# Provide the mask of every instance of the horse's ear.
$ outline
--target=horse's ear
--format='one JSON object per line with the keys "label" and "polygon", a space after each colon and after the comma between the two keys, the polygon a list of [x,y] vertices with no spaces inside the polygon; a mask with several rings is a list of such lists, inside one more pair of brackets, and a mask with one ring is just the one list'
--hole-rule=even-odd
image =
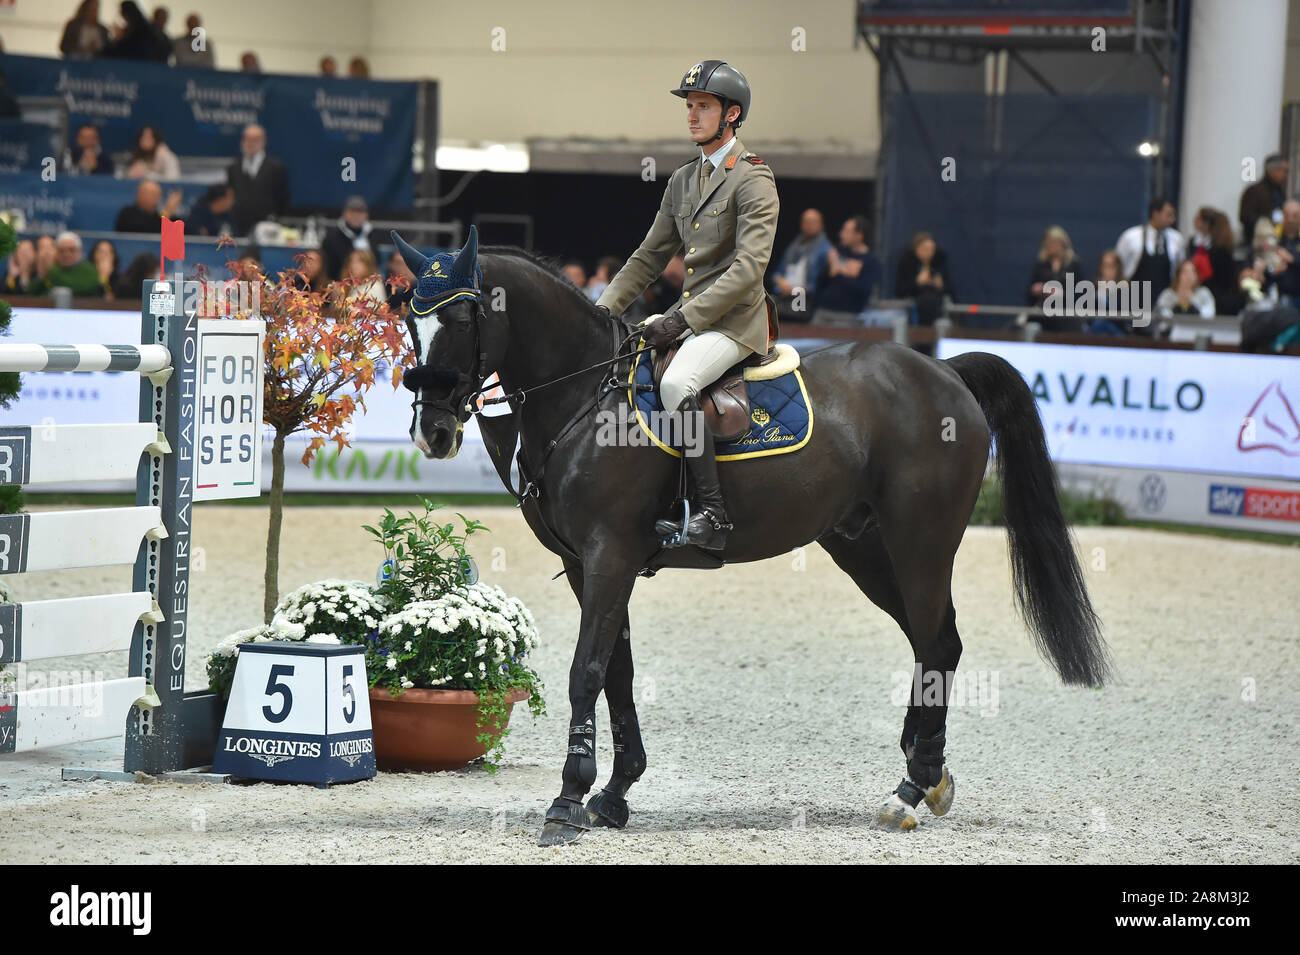
{"label": "horse's ear", "polygon": [[476,225],[471,225],[466,242],[457,255],[452,270],[452,277],[468,287],[476,285],[477,254],[478,242]]}
{"label": "horse's ear", "polygon": [[428,263],[428,258],[408,243],[395,231],[391,231],[390,234],[396,246],[407,266],[415,276],[419,277]]}

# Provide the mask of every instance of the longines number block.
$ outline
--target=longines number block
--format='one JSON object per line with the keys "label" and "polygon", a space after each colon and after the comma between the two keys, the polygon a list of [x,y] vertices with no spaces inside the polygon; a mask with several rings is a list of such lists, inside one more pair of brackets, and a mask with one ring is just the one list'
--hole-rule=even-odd
{"label": "longines number block", "polygon": [[271,642],[241,645],[230,697],[213,762],[213,771],[247,778],[311,783],[321,785],[371,778],[376,772],[364,653],[356,646]]}

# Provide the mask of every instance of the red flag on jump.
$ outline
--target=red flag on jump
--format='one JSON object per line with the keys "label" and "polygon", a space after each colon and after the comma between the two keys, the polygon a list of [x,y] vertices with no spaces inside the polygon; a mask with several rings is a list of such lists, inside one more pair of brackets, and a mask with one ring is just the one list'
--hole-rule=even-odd
{"label": "red flag on jump", "polygon": [[165,279],[165,263],[166,259],[179,260],[185,259],[184,242],[184,220],[173,221],[164,216],[161,225],[160,272],[160,280]]}

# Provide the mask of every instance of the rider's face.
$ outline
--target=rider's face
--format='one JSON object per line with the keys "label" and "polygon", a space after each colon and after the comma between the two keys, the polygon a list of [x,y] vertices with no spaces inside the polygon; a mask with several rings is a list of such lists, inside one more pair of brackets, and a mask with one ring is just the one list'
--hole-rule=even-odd
{"label": "rider's face", "polygon": [[693,142],[700,143],[707,142],[716,134],[721,117],[721,103],[715,96],[703,93],[687,93],[686,105],[688,132]]}

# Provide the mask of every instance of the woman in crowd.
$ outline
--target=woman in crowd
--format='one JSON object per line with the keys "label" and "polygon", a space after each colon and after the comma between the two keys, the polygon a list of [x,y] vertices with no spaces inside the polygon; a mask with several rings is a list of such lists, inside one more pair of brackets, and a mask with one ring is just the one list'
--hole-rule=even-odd
{"label": "woman in crowd", "polygon": [[297,266],[298,272],[293,277],[292,281],[294,286],[302,292],[322,293],[326,291],[330,283],[329,277],[325,268],[323,255],[318,249],[310,249],[303,253]]}
{"label": "woman in crowd", "polygon": [[166,144],[162,134],[157,128],[151,125],[145,125],[138,131],[126,177],[134,179],[150,178],[172,181],[179,179],[181,175],[179,160]]}
{"label": "woman in crowd", "polygon": [[66,23],[60,44],[60,51],[65,58],[74,59],[91,59],[99,55],[109,43],[109,31],[99,21],[99,0],[82,0],[73,17]]}
{"label": "woman in crowd", "polygon": [[115,26],[115,38],[102,50],[101,57],[146,62],[157,62],[166,63],[171,53],[171,42],[143,13],[135,0],[125,0],[119,5],[123,23]]}
{"label": "woman in crowd", "polygon": [[1215,301],[1210,291],[1201,285],[1196,266],[1192,260],[1186,259],[1179,265],[1174,277],[1173,285],[1161,292],[1156,301],[1154,311],[1161,319],[1168,319],[1175,315],[1198,315],[1203,318],[1213,318],[1215,314]]}
{"label": "woman in crowd", "polygon": [[1234,259],[1235,238],[1231,222],[1225,213],[1210,207],[1200,207],[1194,221],[1194,232],[1188,243],[1188,258],[1195,262],[1199,279],[1215,300],[1217,314],[1234,315],[1244,306],[1244,298],[1238,287],[1238,275],[1240,271]]}
{"label": "woman in crowd", "polygon": [[54,267],[57,261],[57,248],[54,237],[49,235],[41,235],[36,242],[36,268],[38,277],[44,282],[47,280],[50,269]]}
{"label": "woman in crowd", "polygon": [[351,281],[351,288],[346,290],[341,286],[337,289],[336,302],[340,299],[348,304],[356,304],[365,307],[370,304],[379,305],[386,301],[387,295],[379,275],[376,260],[370,250],[354,249],[345,260],[342,275],[344,282]]}
{"label": "woman in crowd", "polygon": [[96,270],[106,299],[111,300],[115,298],[115,286],[119,280],[118,267],[118,256],[115,248],[110,240],[99,240],[92,248],[90,259]]}
{"label": "woman in crowd", "polygon": [[1084,326],[1084,331],[1091,334],[1124,334],[1129,326],[1126,320],[1114,321],[1115,317],[1129,315],[1133,304],[1130,299],[1129,283],[1124,279],[1121,260],[1114,248],[1103,251],[1099,261],[1095,281],[1095,317]]}
{"label": "woman in crowd", "polygon": [[921,231],[914,235],[907,250],[901,256],[896,272],[895,295],[899,298],[909,298],[915,300],[919,324],[930,325],[943,314],[943,300],[945,295],[951,298],[955,296],[947,270],[946,255],[929,232]]}
{"label": "woman in crowd", "polygon": [[42,295],[49,291],[45,279],[37,272],[37,256],[35,244],[31,240],[25,239],[18,242],[7,263],[7,273],[4,282],[4,289],[7,294],[30,296]]}
{"label": "woman in crowd", "polygon": [[1048,293],[1043,288],[1049,282],[1058,282],[1064,287],[1067,273],[1073,273],[1080,279],[1080,261],[1074,250],[1068,233],[1060,225],[1051,225],[1042,234],[1037,259],[1031,273],[1027,295],[1028,304],[1041,306]]}

